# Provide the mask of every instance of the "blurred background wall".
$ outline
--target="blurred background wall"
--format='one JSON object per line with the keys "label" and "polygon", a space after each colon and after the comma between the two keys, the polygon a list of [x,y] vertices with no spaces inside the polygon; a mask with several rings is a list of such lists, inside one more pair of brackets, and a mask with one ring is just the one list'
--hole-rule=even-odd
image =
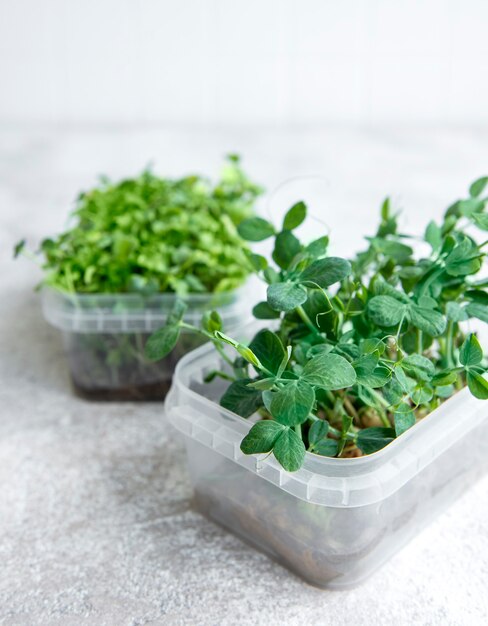
{"label": "blurred background wall", "polygon": [[485,85],[488,67],[488,1],[480,0],[179,0],[0,0],[0,123],[32,122],[126,124],[155,123],[210,124],[311,124],[333,121],[363,123],[401,122],[454,124],[488,122],[488,90]]}

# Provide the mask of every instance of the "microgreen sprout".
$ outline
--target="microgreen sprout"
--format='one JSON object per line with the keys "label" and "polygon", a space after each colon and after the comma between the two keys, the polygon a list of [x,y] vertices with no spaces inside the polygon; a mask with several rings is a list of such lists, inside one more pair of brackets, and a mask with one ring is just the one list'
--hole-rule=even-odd
{"label": "microgreen sprout", "polygon": [[[348,457],[374,453],[393,441],[466,384],[477,399],[488,399],[488,384],[484,376],[487,369],[479,341],[469,329],[473,320],[488,321],[488,298],[485,279],[477,280],[485,255],[475,233],[488,230],[486,211],[488,178],[481,178],[470,186],[470,196],[450,206],[441,223],[429,222],[423,238],[431,252],[420,259],[414,252],[414,238],[398,231],[398,215],[393,212],[388,199],[382,204],[380,225],[375,235],[367,238],[368,248],[350,260],[327,256],[328,239],[324,236],[304,246],[293,232],[306,218],[306,207],[300,201],[289,210],[280,229],[262,218],[250,216],[237,227],[242,237],[255,242],[274,237],[273,267],[265,257],[250,255],[257,274],[267,283],[267,300],[254,306],[254,316],[269,321],[269,327],[259,331],[247,346],[223,334],[217,320],[211,315],[204,319],[202,329],[192,329],[207,336],[224,355],[228,369],[224,376],[232,381],[220,400],[222,406],[246,418],[257,413],[261,416],[241,442],[244,454],[272,453],[287,471],[296,471],[302,466],[306,452],[329,457]],[[160,359],[171,348],[182,323],[169,320],[167,326],[156,333],[149,356]],[[231,360],[222,347],[229,343],[238,354]]]}
{"label": "microgreen sprout", "polygon": [[[139,176],[114,183],[103,177],[99,186],[79,195],[72,217],[73,225],[57,237],[44,239],[39,247],[45,273],[43,284],[71,293],[116,293],[133,292],[145,295],[170,291],[183,296],[187,294],[230,291],[243,283],[252,269],[246,255],[247,245],[239,235],[236,226],[253,213],[253,204],[262,190],[247,178],[240,166],[238,156],[230,155],[223,167],[220,180],[215,184],[199,176],[188,176],[177,180],[160,178],[148,169]],[[24,251],[25,240],[14,247],[15,257]]]}

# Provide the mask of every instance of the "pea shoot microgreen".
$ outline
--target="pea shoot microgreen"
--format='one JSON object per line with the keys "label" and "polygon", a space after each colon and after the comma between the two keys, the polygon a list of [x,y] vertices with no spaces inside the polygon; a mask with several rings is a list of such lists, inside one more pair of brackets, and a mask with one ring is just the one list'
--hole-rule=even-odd
{"label": "pea shoot microgreen", "polygon": [[[381,222],[374,237],[367,237],[368,248],[350,260],[327,256],[328,238],[324,236],[304,246],[293,232],[306,218],[307,209],[303,202],[296,203],[288,212],[280,229],[261,217],[248,217],[237,228],[242,237],[254,242],[274,237],[273,267],[265,257],[249,254],[255,272],[267,283],[267,299],[254,307],[255,318],[269,321],[270,327],[260,330],[247,346],[223,334],[217,314],[207,314],[200,329],[192,328],[212,341],[227,362],[228,372],[215,372],[231,381],[221,400],[221,405],[246,418],[258,413],[261,419],[250,428],[240,447],[245,454],[272,454],[287,471],[296,471],[302,466],[306,451],[322,456],[349,457],[374,453],[401,435],[466,384],[477,399],[488,399],[487,367],[479,341],[469,329],[473,319],[488,322],[487,280],[475,278],[483,266],[485,242],[478,245],[476,232],[488,230],[486,211],[488,178],[484,177],[471,184],[468,197],[449,206],[441,223],[429,222],[423,238],[431,253],[420,257],[414,253],[415,239],[398,231],[398,219],[387,198],[381,208]],[[183,323],[173,318],[150,341],[148,355],[154,359],[162,358],[171,348]],[[233,360],[222,347],[230,344],[238,354]]]}

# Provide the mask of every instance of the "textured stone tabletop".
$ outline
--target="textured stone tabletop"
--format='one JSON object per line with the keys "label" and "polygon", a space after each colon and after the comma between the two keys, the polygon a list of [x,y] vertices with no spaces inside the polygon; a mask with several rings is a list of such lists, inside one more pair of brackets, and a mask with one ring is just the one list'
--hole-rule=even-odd
{"label": "textured stone tabletop", "polygon": [[428,218],[440,215],[448,202],[462,194],[471,180],[488,172],[488,129],[323,129],[259,130],[71,129],[30,129],[0,130],[0,252],[2,261],[0,307],[0,625],[61,625],[132,626],[150,624],[206,626],[391,624],[482,625],[488,622],[488,478],[483,479],[361,587],[342,592],[317,590],[199,515],[191,506],[192,491],[186,470],[184,452],[165,428],[162,404],[89,403],[73,397],[59,335],[42,320],[38,298],[32,289],[41,274],[27,259],[11,262],[11,246],[24,235],[34,245],[41,237],[61,229],[73,196],[103,172],[115,177],[136,172],[152,160],[158,171],[176,175],[191,170],[216,172],[222,153],[235,150],[245,155],[248,169],[270,189],[290,176],[314,173],[327,176],[343,194],[345,204],[324,202],[319,211],[344,246],[357,243],[362,230],[375,225],[378,203],[387,192],[408,210],[408,223],[420,231]]}

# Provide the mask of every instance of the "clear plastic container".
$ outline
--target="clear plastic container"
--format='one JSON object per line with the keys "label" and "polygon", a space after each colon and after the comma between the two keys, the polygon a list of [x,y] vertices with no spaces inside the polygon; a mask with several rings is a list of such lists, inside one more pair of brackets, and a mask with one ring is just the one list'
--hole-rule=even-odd
{"label": "clear plastic container", "polygon": [[[202,337],[183,331],[175,348],[167,357],[156,363],[148,361],[144,355],[145,344],[151,333],[164,324],[175,300],[175,294],[162,294],[146,297],[136,294],[68,294],[45,287],[42,291],[42,306],[45,319],[62,332],[74,389],[78,395],[91,399],[102,400],[161,400],[167,393],[176,364],[181,356],[203,343]],[[246,297],[247,287],[232,292],[215,294],[194,294],[185,298],[187,309],[184,320],[198,326],[203,312],[210,308],[218,309],[223,319],[224,327],[232,329],[249,321],[251,314],[251,302]]]}
{"label": "clear plastic container", "polygon": [[272,455],[246,456],[240,450],[240,442],[251,426],[251,422],[219,406],[219,399],[228,382],[216,380],[209,384],[202,381],[211,370],[225,367],[212,345],[206,345],[186,356],[178,364],[165,405],[167,419],[184,437],[197,505],[204,514],[271,556],[310,583],[319,587],[344,588],[358,584],[373,573],[450,503],[465,492],[476,478],[488,468],[488,404],[475,399],[466,389],[459,392],[427,417],[379,452],[364,457],[345,459],[320,457],[307,452],[303,467],[295,473],[285,472]]}

